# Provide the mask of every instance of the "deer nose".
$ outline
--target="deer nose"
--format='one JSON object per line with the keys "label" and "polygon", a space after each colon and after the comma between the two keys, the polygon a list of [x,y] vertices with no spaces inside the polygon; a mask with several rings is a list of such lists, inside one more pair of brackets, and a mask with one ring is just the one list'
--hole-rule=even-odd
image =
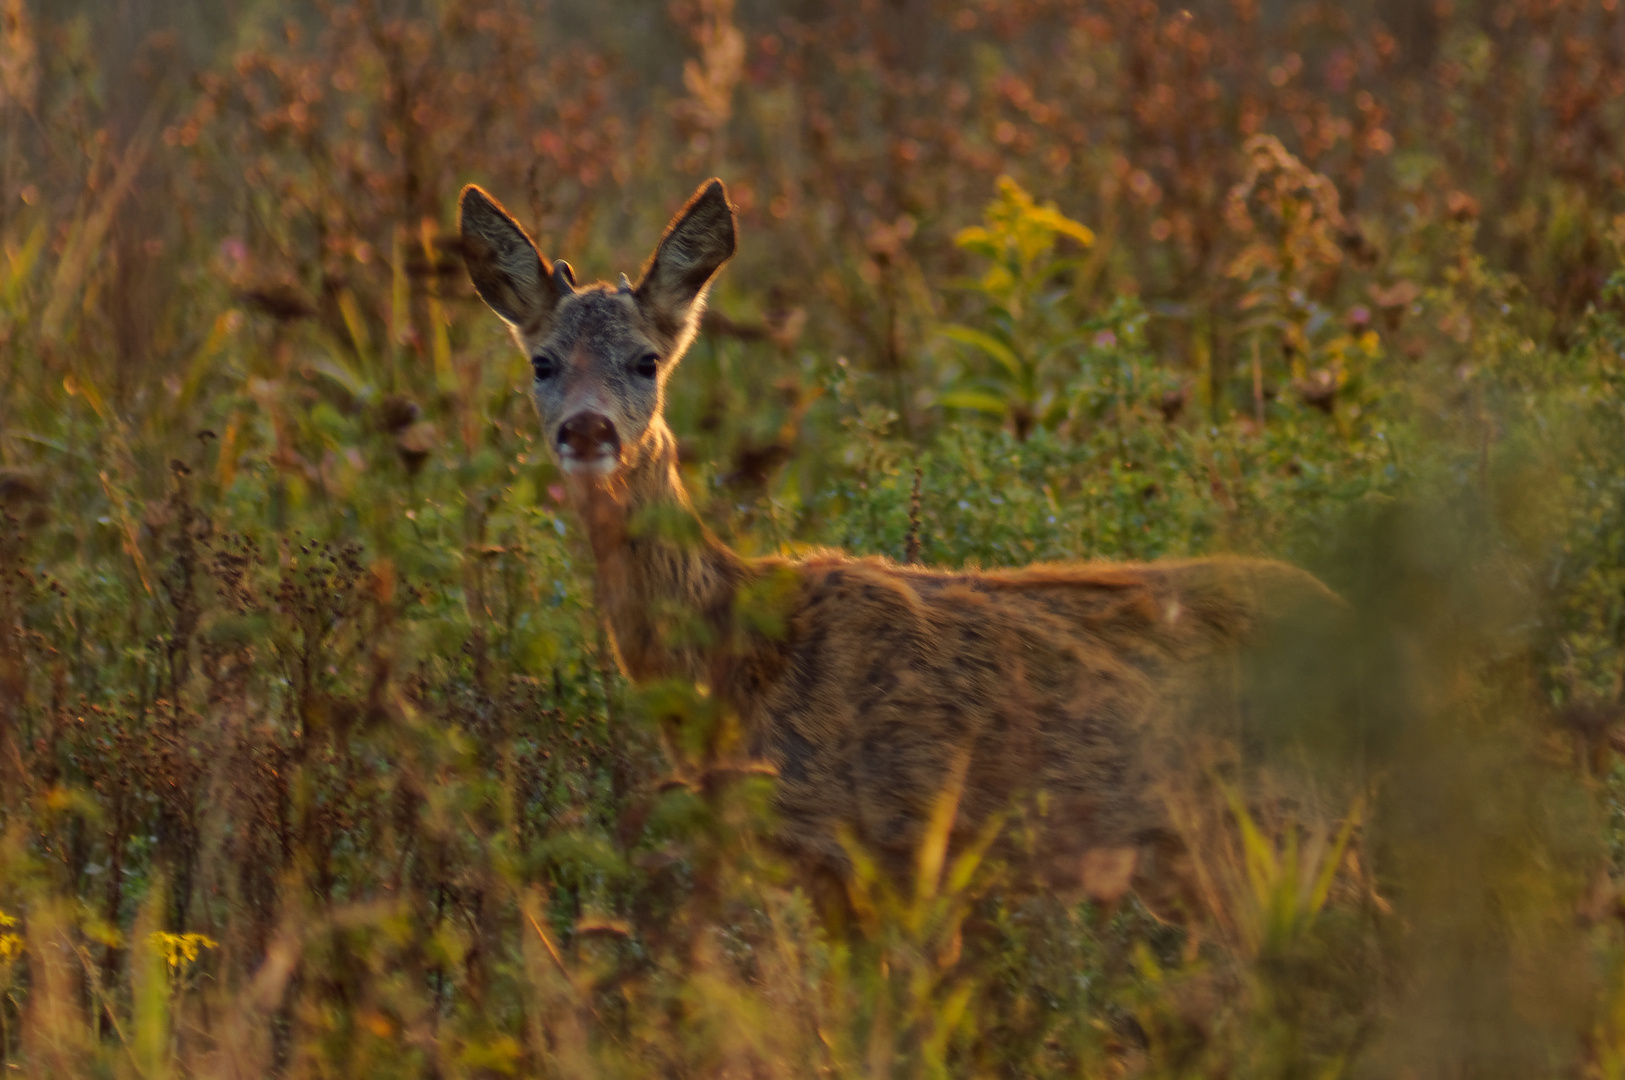
{"label": "deer nose", "polygon": [[558,445],[562,456],[585,461],[604,456],[614,457],[618,455],[619,439],[613,423],[605,416],[592,412],[582,412],[566,420],[559,430]]}

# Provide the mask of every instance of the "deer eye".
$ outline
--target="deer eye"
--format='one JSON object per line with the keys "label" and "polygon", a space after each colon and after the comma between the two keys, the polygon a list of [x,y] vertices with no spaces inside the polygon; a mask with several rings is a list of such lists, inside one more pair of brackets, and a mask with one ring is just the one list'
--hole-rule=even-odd
{"label": "deer eye", "polygon": [[537,381],[544,381],[550,379],[557,373],[558,365],[554,358],[544,353],[532,357],[532,364],[535,377]]}
{"label": "deer eye", "polygon": [[640,376],[646,378],[654,378],[657,372],[659,356],[653,352],[645,352],[634,362],[634,370]]}

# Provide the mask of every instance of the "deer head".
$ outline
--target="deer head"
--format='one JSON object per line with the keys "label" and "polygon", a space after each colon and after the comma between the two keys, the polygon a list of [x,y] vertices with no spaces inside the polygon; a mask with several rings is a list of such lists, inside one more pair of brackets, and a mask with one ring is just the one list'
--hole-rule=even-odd
{"label": "deer head", "polygon": [[695,335],[710,281],[736,249],[734,218],[722,181],[713,179],[703,184],[672,220],[635,286],[622,274],[618,287],[605,284],[577,287],[571,267],[562,260],[549,263],[515,220],[477,185],[464,188],[460,201],[460,226],[469,275],[481,297],[510,327],[533,367],[533,393],[546,442],[566,475],[603,480],[637,466],[649,451],[663,411],[665,383]]}

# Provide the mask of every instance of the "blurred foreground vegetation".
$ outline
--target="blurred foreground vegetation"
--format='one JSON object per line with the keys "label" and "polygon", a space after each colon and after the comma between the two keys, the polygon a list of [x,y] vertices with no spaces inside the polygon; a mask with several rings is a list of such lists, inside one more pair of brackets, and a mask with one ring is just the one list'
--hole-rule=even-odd
{"label": "blurred foreground vegetation", "polygon": [[[1614,0],[1157,5],[1153,0],[861,0],[520,5],[506,0],[368,0],[224,6],[0,2],[0,1064],[37,1076],[1591,1076],[1625,1075],[1625,777],[1615,752],[1625,711],[1625,277],[1625,19]],[[1301,819],[1222,783],[1184,809],[1208,883],[1201,931],[1008,890],[991,863],[923,864],[912,895],[860,874],[853,927],[830,934],[765,843],[770,779],[710,776],[706,733],[727,722],[697,690],[644,694],[620,680],[593,612],[590,559],[533,429],[522,361],[468,287],[453,239],[457,187],[480,181],[588,278],[635,270],[686,193],[713,173],[730,182],[743,237],[669,403],[691,490],[714,529],[750,554],[825,545],[952,566],[1233,552],[1273,554],[1312,568],[1357,606],[1360,646],[1323,675],[1358,687],[1361,732],[1305,766],[1361,792],[1336,821]],[[655,722],[676,710],[703,736],[665,756]]]}

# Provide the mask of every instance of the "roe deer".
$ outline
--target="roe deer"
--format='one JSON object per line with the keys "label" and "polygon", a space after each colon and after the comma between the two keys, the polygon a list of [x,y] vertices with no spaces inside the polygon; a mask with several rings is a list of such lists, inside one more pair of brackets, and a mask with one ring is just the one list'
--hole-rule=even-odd
{"label": "roe deer", "polygon": [[[935,798],[968,754],[953,840],[964,843],[991,817],[1040,794],[1043,811],[1033,874],[1047,884],[1111,900],[1130,888],[1164,911],[1188,898],[1180,843],[1155,785],[1180,732],[1236,715],[1239,648],[1279,611],[1340,603],[1313,576],[1281,563],[1233,558],[1129,564],[1047,565],[991,572],[925,569],[830,550],[799,559],[740,557],[700,524],[680,479],[675,438],[663,419],[664,387],[695,334],[711,279],[735,251],[735,220],[722,182],[711,179],[674,217],[636,284],[578,286],[566,262],[547,262],[515,220],[476,185],[461,193],[460,224],[468,270],[478,294],[508,323],[535,371],[533,392],[543,431],[596,558],[599,600],[621,667],[636,682],[675,678],[706,684],[736,712],[750,750],[777,768],[778,842],[814,876],[850,873],[842,827],[899,878],[909,873]],[[782,618],[762,620],[746,609],[767,593],[779,598]]]}

